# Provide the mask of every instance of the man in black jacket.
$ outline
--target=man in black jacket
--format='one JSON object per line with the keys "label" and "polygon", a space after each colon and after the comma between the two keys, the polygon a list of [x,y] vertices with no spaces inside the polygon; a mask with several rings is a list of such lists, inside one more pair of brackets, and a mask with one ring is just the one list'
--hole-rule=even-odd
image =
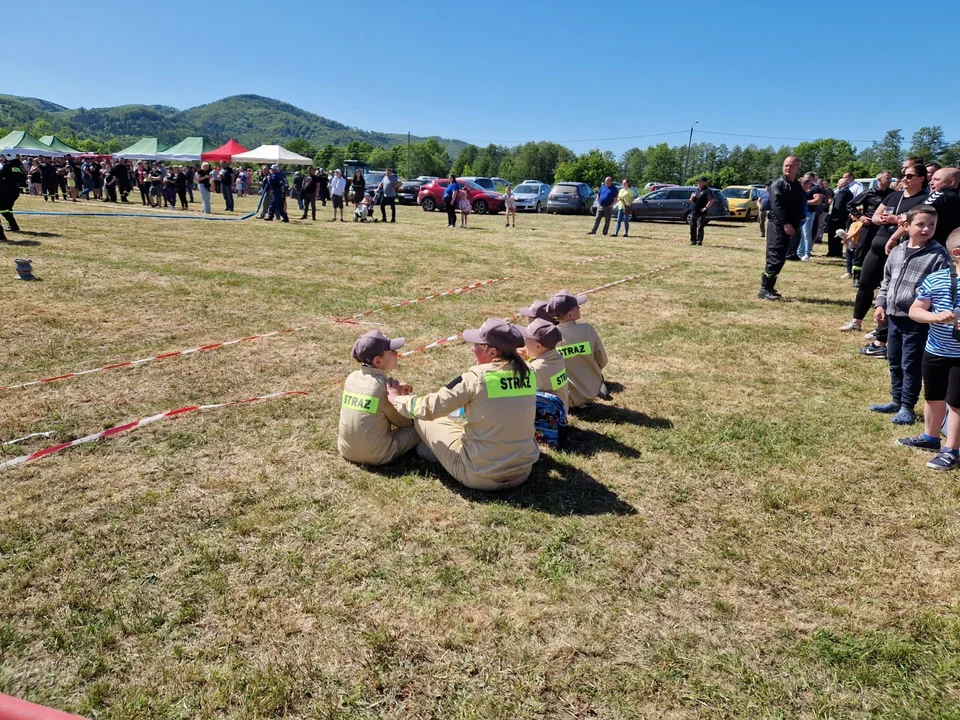
{"label": "man in black jacket", "polygon": [[958,185],[960,185],[960,169],[953,167],[948,167],[935,170],[930,182],[931,193],[923,204],[933,206],[937,211],[937,225],[933,239],[945,246],[948,237],[953,230],[960,226],[960,194],[958,194]]}
{"label": "man in black jacket", "polygon": [[804,219],[806,195],[796,178],[799,168],[798,157],[788,156],[783,163],[783,176],[775,181],[770,187],[770,208],[768,217],[766,259],[765,270],[761,277],[761,287],[757,295],[758,299],[775,301],[781,299],[781,295],[774,290],[777,278],[786,260],[787,252],[792,237],[800,232],[800,226]]}
{"label": "man in black jacket", "polygon": [[[19,226],[13,214],[13,207],[21,192],[21,188],[26,186],[27,182],[26,176],[19,158],[5,158],[0,155],[3,164],[0,170],[0,214],[7,221],[10,232],[19,232]],[[2,226],[0,226],[0,240],[6,240]]]}
{"label": "man in black jacket", "polygon": [[854,287],[858,287],[861,268],[879,227],[873,224],[871,219],[878,207],[882,204],[883,200],[891,191],[892,175],[890,171],[883,171],[877,175],[877,185],[861,193],[853,198],[848,205],[850,221],[859,221],[863,223],[863,229],[861,229],[853,266],[853,281]]}
{"label": "man in black jacket", "polygon": [[308,212],[312,210],[312,219],[316,221],[316,199],[318,188],[318,180],[315,167],[311,166],[308,169],[308,174],[303,178],[301,192],[301,199],[303,206],[303,214],[300,219],[307,219]]}
{"label": "man in black jacket", "polygon": [[828,240],[828,250],[827,257],[843,257],[843,245],[841,239],[836,237],[836,232],[841,229],[845,229],[849,221],[848,215],[849,213],[848,206],[854,196],[848,186],[850,181],[846,175],[839,180],[837,190],[834,197],[827,228]]}

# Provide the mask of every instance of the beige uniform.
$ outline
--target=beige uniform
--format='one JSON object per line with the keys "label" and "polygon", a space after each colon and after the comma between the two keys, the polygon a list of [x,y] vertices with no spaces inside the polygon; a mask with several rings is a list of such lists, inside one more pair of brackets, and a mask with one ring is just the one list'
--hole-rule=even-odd
{"label": "beige uniform", "polygon": [[577,407],[590,402],[598,396],[603,379],[602,370],[609,362],[602,343],[595,329],[590,324],[571,321],[558,324],[563,338],[557,349],[565,361],[569,386],[569,407]]}
{"label": "beige uniform", "polygon": [[[536,410],[535,377],[531,372],[525,387],[517,387],[519,380],[506,363],[497,362],[472,367],[456,380],[438,391],[424,396],[404,396],[396,399],[395,406],[403,416],[413,418],[415,427],[424,444],[451,475],[466,487],[482,490],[500,490],[521,484],[528,478],[533,465],[540,456],[534,433],[534,422]],[[465,424],[454,422],[446,416],[460,407],[464,408]]]}
{"label": "beige uniform", "polygon": [[346,379],[342,396],[338,437],[338,450],[344,458],[353,462],[372,465],[382,465],[393,461],[414,447],[419,443],[419,437],[410,419],[400,415],[386,398],[386,372],[369,366],[363,366],[358,370],[353,372]]}
{"label": "beige uniform", "polygon": [[529,362],[530,366],[535,370],[537,381],[537,390],[554,394],[562,401],[564,408],[568,410],[569,392],[569,384],[566,369],[566,364],[563,358],[556,349],[550,349]]}

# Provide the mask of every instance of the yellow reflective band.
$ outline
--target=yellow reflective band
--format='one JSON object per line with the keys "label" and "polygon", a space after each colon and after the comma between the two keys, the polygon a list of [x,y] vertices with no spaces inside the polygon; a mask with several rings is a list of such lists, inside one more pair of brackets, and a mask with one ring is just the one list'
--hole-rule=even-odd
{"label": "yellow reflective band", "polygon": [[484,376],[488,398],[492,399],[535,395],[536,389],[533,379],[535,374],[531,371],[527,374],[526,383],[522,384],[520,377],[514,371],[487,371]]}
{"label": "yellow reflective band", "polygon": [[564,370],[559,373],[555,375],[550,378],[551,386],[553,390],[557,390],[567,384],[568,380],[566,370]]}
{"label": "yellow reflective band", "polygon": [[556,348],[561,355],[565,358],[586,355],[592,355],[592,344],[588,341],[559,346]]}
{"label": "yellow reflective band", "polygon": [[342,397],[342,407],[370,414],[375,414],[378,412],[379,398],[344,391]]}

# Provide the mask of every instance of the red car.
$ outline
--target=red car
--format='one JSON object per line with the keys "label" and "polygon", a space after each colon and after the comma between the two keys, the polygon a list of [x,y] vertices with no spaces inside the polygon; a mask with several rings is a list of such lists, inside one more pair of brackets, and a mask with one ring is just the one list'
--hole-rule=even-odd
{"label": "red car", "polygon": [[[474,214],[496,214],[504,210],[504,202],[503,195],[488,190],[471,181],[458,178],[457,183],[467,188]],[[439,208],[443,207],[443,193],[450,183],[449,178],[440,178],[429,182],[422,186],[419,191],[417,201],[424,211],[432,212]]]}

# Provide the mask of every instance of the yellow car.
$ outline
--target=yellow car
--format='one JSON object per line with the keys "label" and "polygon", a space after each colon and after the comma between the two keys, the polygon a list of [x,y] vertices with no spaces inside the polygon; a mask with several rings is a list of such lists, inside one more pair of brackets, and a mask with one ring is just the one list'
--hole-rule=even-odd
{"label": "yellow car", "polygon": [[759,213],[756,203],[760,196],[761,188],[753,186],[727,186],[721,192],[727,199],[729,210],[729,216],[733,219],[739,219],[750,220],[757,217]]}

